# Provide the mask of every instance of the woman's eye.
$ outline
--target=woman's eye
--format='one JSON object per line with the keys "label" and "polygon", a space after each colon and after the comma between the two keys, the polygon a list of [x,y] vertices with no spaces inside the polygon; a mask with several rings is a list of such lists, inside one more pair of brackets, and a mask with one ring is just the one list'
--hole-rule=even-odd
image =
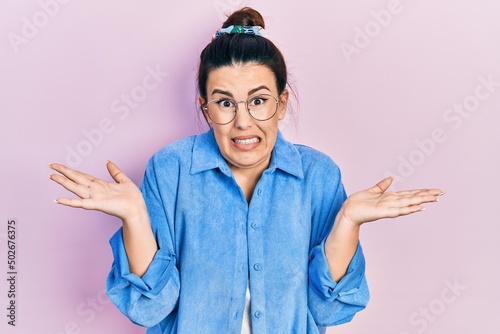
{"label": "woman's eye", "polygon": [[258,97],[251,100],[251,105],[256,106],[258,106],[264,104],[267,99],[266,99],[262,97]]}
{"label": "woman's eye", "polygon": [[234,103],[230,100],[220,100],[218,103],[219,106],[223,108],[229,108],[234,106]]}

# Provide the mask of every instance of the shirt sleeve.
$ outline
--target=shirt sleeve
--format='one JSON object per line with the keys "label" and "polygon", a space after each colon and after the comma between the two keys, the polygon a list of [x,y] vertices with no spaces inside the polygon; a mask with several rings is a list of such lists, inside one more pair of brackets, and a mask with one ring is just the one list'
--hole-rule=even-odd
{"label": "shirt sleeve", "polygon": [[108,296],[118,309],[134,323],[146,327],[151,327],[157,324],[167,317],[177,306],[180,288],[179,272],[177,266],[176,256],[174,252],[173,231],[173,226],[163,205],[163,200],[159,190],[154,168],[154,164],[151,160],[147,168],[141,188],[147,207],[153,231],[158,245],[158,249],[145,274],[141,277],[131,274],[122,235],[122,227],[118,230],[110,240],[114,260],[109,274],[106,281],[106,289]]}
{"label": "shirt sleeve", "polygon": [[369,299],[369,293],[365,275],[365,261],[361,246],[359,243],[349,265],[345,276],[337,283],[332,279],[325,253],[325,242],[330,232],[337,214],[346,198],[346,193],[341,182],[340,169],[330,160],[329,165],[320,167],[313,183],[316,190],[313,197],[313,210],[311,243],[312,247],[309,257],[309,284],[308,303],[309,309],[315,321],[318,326],[335,326],[350,321],[357,312],[365,308]]}
{"label": "shirt sleeve", "polygon": [[311,312],[317,324],[321,326],[332,326],[341,324],[350,321],[357,312],[365,308],[369,299],[369,293],[365,276],[365,262],[360,243],[348,267],[346,275],[338,282],[333,281],[330,272],[324,251],[324,241],[321,244],[313,248],[310,255],[309,274],[310,283],[309,288],[309,304]]}

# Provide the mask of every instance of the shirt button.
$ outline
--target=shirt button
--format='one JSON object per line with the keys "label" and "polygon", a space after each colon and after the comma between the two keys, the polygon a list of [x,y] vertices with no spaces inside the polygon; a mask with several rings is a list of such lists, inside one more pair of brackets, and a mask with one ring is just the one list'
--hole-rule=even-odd
{"label": "shirt button", "polygon": [[256,311],[254,314],[254,315],[256,318],[260,318],[262,315],[263,314],[259,311]]}
{"label": "shirt button", "polygon": [[257,229],[259,227],[258,223],[254,222],[252,224],[251,222],[251,226],[253,229]]}
{"label": "shirt button", "polygon": [[262,189],[258,189],[257,192],[258,195],[261,196],[263,191]]}
{"label": "shirt button", "polygon": [[259,263],[255,263],[257,264],[253,264],[255,265],[253,266],[256,271],[260,271],[262,269],[262,265]]}

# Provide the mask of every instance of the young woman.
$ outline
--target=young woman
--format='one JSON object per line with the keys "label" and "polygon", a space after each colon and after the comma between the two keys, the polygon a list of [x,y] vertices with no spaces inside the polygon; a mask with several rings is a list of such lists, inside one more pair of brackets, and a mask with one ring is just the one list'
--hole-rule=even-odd
{"label": "young woman", "polygon": [[435,202],[442,191],[437,188],[386,193],[392,178],[384,179],[375,186],[346,198],[338,167],[329,157],[309,147],[288,143],[278,129],[278,123],[285,117],[288,103],[287,72],[282,54],[266,36],[262,16],[250,7],[232,13],[201,54],[198,77],[199,103],[210,128],[207,132],[180,140],[161,149],[149,161],[140,191],[112,161],[106,165],[115,182],[110,183],[55,163],[50,167],[61,174],[51,174],[51,179],[77,195],[80,199],[58,198],[56,203],[78,208],[97,210],[120,218],[124,225],[110,240],[115,261],[107,280],[107,294],[118,308],[135,323],[148,327],[148,333],[325,333],[325,327],[347,322],[367,305],[369,295],[364,272],[364,258],[358,240],[360,226],[366,222],[409,214],[422,210],[422,203]]}

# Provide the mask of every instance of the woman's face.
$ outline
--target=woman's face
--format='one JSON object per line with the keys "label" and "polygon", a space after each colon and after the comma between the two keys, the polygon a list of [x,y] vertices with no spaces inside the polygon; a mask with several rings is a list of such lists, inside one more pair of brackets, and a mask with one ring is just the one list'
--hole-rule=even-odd
{"label": "woman's face", "polygon": [[[267,66],[249,63],[251,64],[225,66],[209,72],[207,83],[207,101],[218,99],[229,99],[235,101],[246,101],[250,98],[260,94],[270,94],[280,101],[276,114],[267,121],[259,121],[253,118],[247,111],[243,103],[239,103],[235,118],[229,124],[221,125],[213,123],[206,113],[205,118],[213,128],[216,141],[222,155],[233,171],[240,169],[256,169],[261,172],[268,167],[277,136],[278,128],[278,122],[285,117],[288,94],[286,90],[278,97],[274,74]],[[199,102],[203,105],[204,101],[200,96]]]}

